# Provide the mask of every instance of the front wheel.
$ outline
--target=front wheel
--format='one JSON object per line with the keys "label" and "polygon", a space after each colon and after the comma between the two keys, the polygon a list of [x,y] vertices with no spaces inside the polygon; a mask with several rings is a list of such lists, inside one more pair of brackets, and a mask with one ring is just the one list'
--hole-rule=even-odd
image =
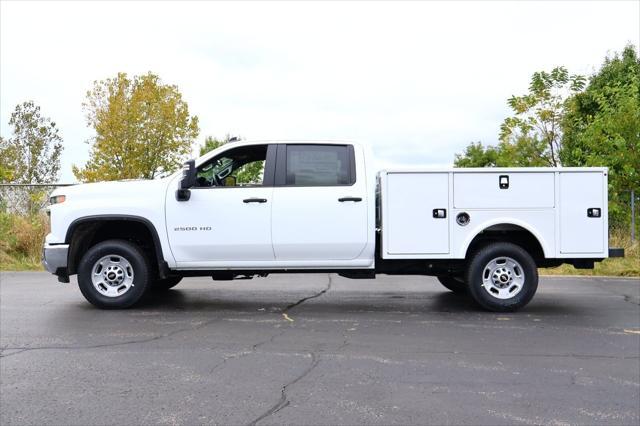
{"label": "front wheel", "polygon": [[511,243],[500,242],[490,244],[482,248],[474,254],[467,268],[467,280],[469,292],[473,299],[484,308],[491,311],[501,312],[514,311],[523,307],[533,298],[538,286],[538,274],[535,262],[529,253],[519,246]]}
{"label": "front wheel", "polygon": [[78,285],[83,295],[90,303],[99,308],[106,309],[120,309],[127,308],[135,304],[145,292],[149,283],[150,268],[146,258],[138,246],[123,240],[108,240],[95,245],[86,252],[80,261],[78,267]]}

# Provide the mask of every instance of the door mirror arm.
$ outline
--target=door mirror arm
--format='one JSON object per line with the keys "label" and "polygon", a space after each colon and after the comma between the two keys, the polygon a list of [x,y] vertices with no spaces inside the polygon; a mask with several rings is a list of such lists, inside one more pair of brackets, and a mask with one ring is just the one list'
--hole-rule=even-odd
{"label": "door mirror arm", "polygon": [[191,195],[190,188],[195,186],[196,180],[196,175],[195,160],[191,159],[184,163],[183,167],[183,171],[182,178],[180,181],[179,188],[176,192],[176,201],[188,201]]}

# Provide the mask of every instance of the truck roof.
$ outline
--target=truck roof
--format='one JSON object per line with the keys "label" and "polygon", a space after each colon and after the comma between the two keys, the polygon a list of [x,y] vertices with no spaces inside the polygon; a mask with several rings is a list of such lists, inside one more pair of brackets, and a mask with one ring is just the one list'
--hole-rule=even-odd
{"label": "truck roof", "polygon": [[273,144],[277,143],[286,144],[303,144],[310,145],[308,144],[329,145],[341,145],[348,144],[363,148],[363,144],[349,140],[306,140],[268,139],[265,140],[245,140],[234,142],[229,142],[197,158],[196,165],[202,164],[217,153],[222,148],[228,149],[237,147],[261,144]]}

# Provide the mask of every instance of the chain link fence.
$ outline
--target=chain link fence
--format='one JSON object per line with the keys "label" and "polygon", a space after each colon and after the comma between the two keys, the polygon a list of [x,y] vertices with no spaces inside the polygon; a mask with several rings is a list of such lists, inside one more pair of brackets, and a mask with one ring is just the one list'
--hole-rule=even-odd
{"label": "chain link fence", "polygon": [[74,185],[66,183],[40,184],[20,184],[10,183],[8,184],[0,184],[0,211],[6,211],[12,213],[21,214],[25,215],[31,213],[35,213],[43,209],[47,205],[50,193],[56,188]]}

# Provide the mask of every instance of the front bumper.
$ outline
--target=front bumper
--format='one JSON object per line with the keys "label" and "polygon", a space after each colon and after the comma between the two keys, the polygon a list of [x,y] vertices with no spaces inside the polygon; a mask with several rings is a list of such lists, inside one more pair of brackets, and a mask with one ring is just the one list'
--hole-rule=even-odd
{"label": "front bumper", "polygon": [[68,282],[68,274],[67,272],[69,244],[57,244],[53,245],[45,243],[43,248],[42,261],[44,268],[49,272],[58,276],[60,281],[64,282]]}

